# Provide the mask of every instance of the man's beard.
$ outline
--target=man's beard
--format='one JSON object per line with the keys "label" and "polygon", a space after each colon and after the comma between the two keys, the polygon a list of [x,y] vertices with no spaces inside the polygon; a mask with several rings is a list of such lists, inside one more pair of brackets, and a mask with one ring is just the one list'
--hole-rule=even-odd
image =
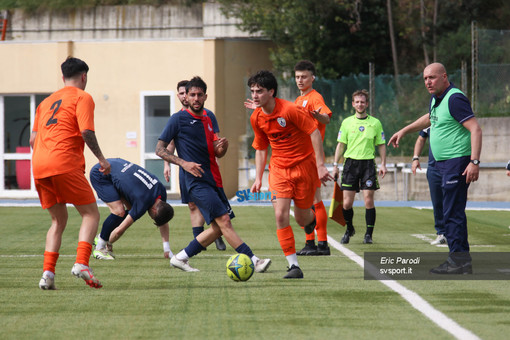
{"label": "man's beard", "polygon": [[204,108],[204,104],[202,104],[198,110],[195,110],[193,106],[191,105],[190,104],[189,108],[192,112],[196,114],[200,114],[202,113]]}

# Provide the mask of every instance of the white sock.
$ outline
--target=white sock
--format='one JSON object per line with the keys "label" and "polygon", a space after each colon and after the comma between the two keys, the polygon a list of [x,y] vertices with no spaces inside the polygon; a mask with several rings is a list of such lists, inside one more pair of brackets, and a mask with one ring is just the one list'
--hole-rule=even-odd
{"label": "white sock", "polygon": [[176,255],[175,255],[178,260],[185,261],[189,259],[189,256],[187,254],[184,249],[182,250]]}
{"label": "white sock", "polygon": [[98,240],[98,241],[96,245],[96,250],[102,249],[107,247],[106,246],[107,241],[103,240],[99,235]]}
{"label": "white sock", "polygon": [[289,264],[289,268],[293,266],[292,265],[299,267],[298,261],[296,253],[286,256],[286,258]]}
{"label": "white sock", "polygon": [[49,271],[44,271],[43,273],[43,277],[44,275],[46,276],[53,279],[55,275],[53,272]]}

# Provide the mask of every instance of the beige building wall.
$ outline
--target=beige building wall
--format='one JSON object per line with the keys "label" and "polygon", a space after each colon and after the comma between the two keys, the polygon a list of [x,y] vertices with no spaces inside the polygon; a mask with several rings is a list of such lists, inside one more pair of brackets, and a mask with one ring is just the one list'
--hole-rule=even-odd
{"label": "beige building wall", "polygon": [[[237,190],[238,172],[238,138],[245,133],[246,111],[243,105],[246,87],[246,76],[261,68],[271,68],[268,50],[271,45],[269,41],[224,39],[184,39],[180,40],[100,41],[62,42],[8,42],[0,44],[0,73],[2,77],[0,84],[0,94],[15,94],[50,93],[62,87],[60,65],[69,54],[82,59],[90,66],[86,91],[92,95],[96,104],[95,119],[97,139],[106,157],[121,157],[139,164],[143,163],[142,156],[143,134],[140,128],[140,92],[145,91],[174,91],[178,81],[198,75],[208,84],[208,99],[205,106],[216,114],[222,135],[229,139],[230,144],[228,153],[220,162],[226,194],[232,198]],[[98,161],[91,152],[85,149],[87,172]],[[126,132],[136,132],[136,143],[126,137]],[[175,110],[180,109],[180,104],[175,96]]]}

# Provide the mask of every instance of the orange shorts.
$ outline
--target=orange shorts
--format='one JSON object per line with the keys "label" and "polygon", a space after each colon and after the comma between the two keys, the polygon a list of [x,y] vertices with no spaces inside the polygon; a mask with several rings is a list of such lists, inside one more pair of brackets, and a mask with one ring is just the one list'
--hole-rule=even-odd
{"label": "orange shorts", "polygon": [[271,192],[276,192],[276,198],[292,198],[296,206],[302,209],[306,209],[312,206],[316,189],[320,184],[315,159],[311,157],[290,168],[279,168],[274,166],[270,166],[269,175],[269,184]]}
{"label": "orange shorts", "polygon": [[77,169],[67,173],[34,180],[41,204],[42,208],[45,209],[49,208],[58,203],[70,203],[76,205],[84,205],[96,202],[96,199],[89,183],[86,178],[82,169]]}

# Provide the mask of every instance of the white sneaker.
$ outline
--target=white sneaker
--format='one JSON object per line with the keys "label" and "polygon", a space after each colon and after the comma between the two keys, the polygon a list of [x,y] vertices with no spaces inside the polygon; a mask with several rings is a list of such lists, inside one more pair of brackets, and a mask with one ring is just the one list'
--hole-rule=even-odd
{"label": "white sneaker", "polygon": [[114,260],[115,258],[109,254],[107,248],[102,248],[100,249],[95,249],[92,253],[93,257],[100,260]]}
{"label": "white sneaker", "polygon": [[96,288],[100,288],[103,286],[102,285],[99,281],[93,274],[92,269],[88,266],[79,263],[75,263],[72,268],[71,272],[75,277],[83,279],[90,287]]}
{"label": "white sneaker", "polygon": [[444,235],[440,234],[439,234],[435,240],[430,243],[432,245],[445,244],[447,241],[446,237]]}
{"label": "white sneaker", "polygon": [[95,247],[97,245],[99,237],[100,237],[100,234],[96,235],[96,236],[93,241],[93,246]]}
{"label": "white sneaker", "polygon": [[170,263],[172,267],[178,268],[186,272],[198,272],[199,270],[190,266],[189,264],[189,260],[180,260],[175,256],[174,256],[170,259]]}
{"label": "white sneaker", "polygon": [[271,263],[271,260],[269,259],[259,259],[255,265],[255,272],[260,273],[265,272],[269,267]]}
{"label": "white sneaker", "polygon": [[56,290],[56,288],[54,282],[54,278],[52,278],[45,274],[44,273],[39,283],[39,288],[43,290]]}

